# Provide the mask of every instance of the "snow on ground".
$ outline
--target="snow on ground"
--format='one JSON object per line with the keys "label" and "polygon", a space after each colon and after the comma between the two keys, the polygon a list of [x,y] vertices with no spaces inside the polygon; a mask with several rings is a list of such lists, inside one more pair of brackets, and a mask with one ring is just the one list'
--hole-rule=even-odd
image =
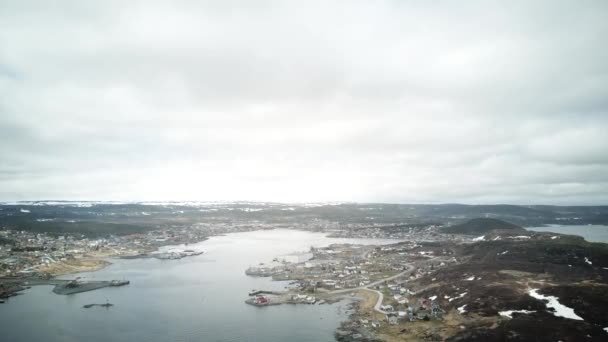
{"label": "snow on ground", "polygon": [[608,327],[605,327],[604,329],[608,334]]}
{"label": "snow on ground", "polygon": [[20,212],[25,213],[30,213],[30,210],[24,209],[22,209],[21,207]]}
{"label": "snow on ground", "polygon": [[471,276],[467,278],[464,280],[471,281],[475,280],[475,276]]}
{"label": "snow on ground", "polygon": [[467,293],[468,292],[463,292],[463,293],[457,296],[458,297],[451,298],[447,297],[449,298],[449,302],[453,301],[452,300],[464,297]]}
{"label": "snow on ground", "polygon": [[466,304],[462,306],[457,308],[457,310],[458,310],[460,314],[466,313],[465,307],[466,309],[467,304]]}
{"label": "snow on ground", "polygon": [[585,256],[585,261],[587,264],[592,265],[592,262],[586,257]]}
{"label": "snow on ground", "polygon": [[559,238],[559,236],[552,236],[551,239],[555,239]]}
{"label": "snow on ground", "polygon": [[527,314],[535,312],[536,311],[520,310],[509,310],[507,311],[503,311],[499,312],[499,315],[505,317],[512,318],[512,314],[515,313],[522,313]]}
{"label": "snow on ground", "polygon": [[558,298],[554,296],[545,296],[538,293],[538,289],[529,289],[528,294],[534,298],[542,300],[546,300],[549,302],[545,305],[549,308],[556,309],[553,313],[555,316],[578,320],[584,320],[580,316],[576,315],[573,309],[559,303]]}
{"label": "snow on ground", "polygon": [[432,301],[436,300],[437,298],[437,297],[435,294],[434,296],[427,298],[430,299]]}
{"label": "snow on ground", "polygon": [[529,239],[532,237],[528,236],[513,236],[509,238],[516,239]]}
{"label": "snow on ground", "polygon": [[496,254],[498,255],[504,255],[508,253],[509,252],[507,249],[506,251],[499,253]]}
{"label": "snow on ground", "polygon": [[496,236],[493,240],[495,241],[500,240],[501,237],[500,236]]}
{"label": "snow on ground", "polygon": [[476,238],[473,238],[472,241],[484,241],[485,239],[485,234],[484,236],[480,236]]}

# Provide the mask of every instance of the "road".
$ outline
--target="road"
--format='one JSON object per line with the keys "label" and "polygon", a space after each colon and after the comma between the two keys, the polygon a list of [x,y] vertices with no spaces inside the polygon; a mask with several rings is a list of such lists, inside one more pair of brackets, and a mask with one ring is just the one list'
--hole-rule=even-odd
{"label": "road", "polygon": [[379,291],[367,288],[363,288],[362,290],[374,292],[377,294],[378,294],[378,299],[374,307],[374,310],[378,312],[383,314],[387,314],[387,312],[381,309],[382,304],[384,295]]}
{"label": "road", "polygon": [[345,289],[330,291],[329,294],[336,294],[347,293],[352,292],[358,290],[366,289],[383,283],[400,277],[404,275],[409,272],[413,271],[415,268],[411,265],[407,265],[408,269],[390,277],[384,278],[366,285],[364,286],[353,288]]}
{"label": "road", "polygon": [[378,299],[375,306],[374,305],[374,310],[385,315],[387,312],[381,309],[382,304],[384,296],[380,291],[374,290],[370,288],[381,284],[388,281],[398,278],[406,274],[415,270],[414,266],[408,263],[407,267],[408,269],[397,274],[389,277],[378,280],[367,285],[355,288],[336,290],[329,292],[331,294],[338,294],[352,292],[358,290],[362,290],[374,292],[378,295]]}

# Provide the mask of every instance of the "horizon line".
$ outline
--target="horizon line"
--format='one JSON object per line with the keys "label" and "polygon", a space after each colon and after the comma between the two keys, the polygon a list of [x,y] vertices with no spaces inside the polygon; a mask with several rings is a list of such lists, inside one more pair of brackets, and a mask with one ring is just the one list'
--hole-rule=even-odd
{"label": "horizon line", "polygon": [[526,204],[504,203],[476,203],[454,202],[382,202],[338,201],[303,201],[299,202],[281,201],[245,200],[77,200],[55,199],[44,199],[42,200],[16,200],[0,201],[0,205],[24,205],[37,203],[40,204],[53,205],[55,202],[59,204],[64,203],[110,204],[118,205],[125,204],[183,204],[187,205],[188,203],[195,204],[237,204],[241,203],[262,204],[295,205],[304,205],[308,204],[323,205],[342,205],[346,204],[355,205],[452,205],[475,206],[517,206],[521,207],[540,206],[571,207],[599,207],[608,206],[608,204],[554,204],[532,203]]}

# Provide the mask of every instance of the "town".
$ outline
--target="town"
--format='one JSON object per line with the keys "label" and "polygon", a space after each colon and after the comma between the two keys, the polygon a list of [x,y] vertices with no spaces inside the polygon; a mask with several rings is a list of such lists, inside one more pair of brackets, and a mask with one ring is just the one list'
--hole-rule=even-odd
{"label": "town", "polygon": [[[292,281],[292,288],[286,294],[268,293],[261,291],[252,292],[248,303],[260,306],[284,304],[325,304],[339,299],[360,296],[364,298],[376,295],[378,299],[373,305],[373,309],[363,313],[357,321],[351,321],[350,330],[377,329],[384,325],[397,325],[401,322],[422,320],[426,321],[442,318],[445,311],[437,300],[438,296],[422,297],[417,295],[422,289],[407,283],[458,262],[452,249],[441,246],[433,242],[414,242],[408,241],[387,246],[336,244],[322,248],[310,248],[310,259],[302,262],[290,262],[283,260],[274,260],[275,265],[265,264],[249,268],[245,274],[252,276],[270,277],[278,281]],[[339,329],[338,334],[358,337],[358,333],[354,333]]]}

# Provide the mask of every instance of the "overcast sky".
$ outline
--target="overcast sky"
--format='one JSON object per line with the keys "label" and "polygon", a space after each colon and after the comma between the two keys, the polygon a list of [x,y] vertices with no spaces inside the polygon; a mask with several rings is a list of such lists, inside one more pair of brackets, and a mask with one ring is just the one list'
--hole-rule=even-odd
{"label": "overcast sky", "polygon": [[309,201],[608,204],[608,2],[604,1],[339,1],[48,1],[0,0],[0,200],[70,199],[75,200],[245,200],[302,202]]}

